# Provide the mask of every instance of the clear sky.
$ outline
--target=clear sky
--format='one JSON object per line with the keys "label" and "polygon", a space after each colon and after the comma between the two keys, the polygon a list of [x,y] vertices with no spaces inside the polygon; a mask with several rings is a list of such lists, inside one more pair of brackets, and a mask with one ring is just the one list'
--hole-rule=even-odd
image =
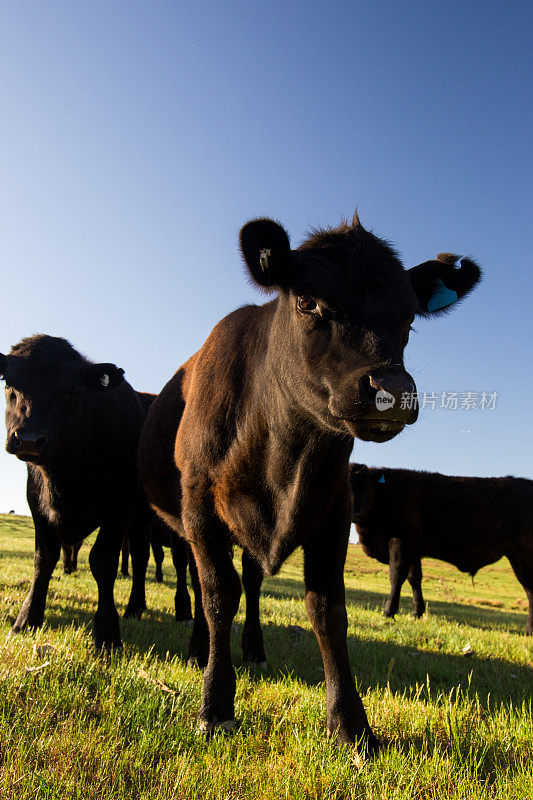
{"label": "clear sky", "polygon": [[[531,361],[533,286],[531,250],[532,190],[532,72],[533,8],[529,2],[338,1],[182,2],[167,0],[52,0],[48,3],[7,0],[0,5],[0,260],[2,272],[0,352],[35,331],[64,336],[91,359],[119,363],[135,388],[158,392],[180,364],[199,347],[217,320],[237,306],[264,300],[247,282],[236,246],[239,227],[258,214],[276,217],[286,226],[296,247],[310,226],[335,224],[358,208],[362,224],[395,243],[408,267],[446,250],[474,256],[485,270],[484,284],[448,317],[417,323],[405,358],[421,392],[499,392],[495,410],[423,410],[416,425],[386,445],[356,443],[354,458],[368,463],[480,475],[516,474],[531,477],[533,373]],[[2,451],[0,458],[0,511],[25,512],[25,466]]]}

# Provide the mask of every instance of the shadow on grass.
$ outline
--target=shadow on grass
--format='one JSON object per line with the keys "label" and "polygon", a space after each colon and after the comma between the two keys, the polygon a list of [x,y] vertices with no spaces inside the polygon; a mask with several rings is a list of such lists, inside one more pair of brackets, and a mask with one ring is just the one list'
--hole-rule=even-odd
{"label": "shadow on grass", "polygon": [[[516,704],[530,699],[533,685],[533,670],[501,658],[483,658],[473,654],[468,657],[458,654],[428,652],[415,646],[372,639],[371,629],[367,626],[364,637],[359,638],[349,633],[348,644],[351,665],[361,690],[389,686],[393,693],[403,693],[418,684],[425,684],[428,677],[432,692],[448,693],[459,684],[464,688],[470,683],[472,691],[477,692],[483,705],[487,708],[490,703]],[[288,674],[309,685],[316,685],[324,680],[322,661],[315,637],[309,630],[269,623],[263,628],[269,667],[265,678],[275,680]],[[156,658],[177,657],[186,660],[191,627],[183,623],[176,623],[171,613],[154,608],[146,612],[142,620],[121,620],[121,629],[126,651],[144,653],[151,651]],[[522,634],[526,615],[490,609],[481,609],[445,601],[430,601],[431,614],[487,630],[504,627]],[[88,609],[86,598],[54,597],[53,590],[49,596],[45,618],[51,630],[74,625],[92,631],[95,603]],[[264,595],[279,599],[302,598],[303,582],[289,577],[270,577],[265,580]],[[381,611],[387,594],[350,588],[346,593],[348,603]],[[232,636],[233,659],[236,666],[242,662],[240,639],[243,627],[235,624]],[[16,616],[19,608],[10,610]],[[23,582],[14,582],[14,586],[21,586]],[[403,607],[411,607],[406,600]],[[121,616],[124,610],[122,605],[119,609]],[[19,553],[27,558],[28,553]]]}
{"label": "shadow on grass", "polygon": [[[360,638],[350,634],[348,638],[349,657],[360,691],[389,687],[393,694],[407,692],[419,685],[429,685],[433,701],[438,693],[449,694],[452,688],[459,686],[479,695],[480,702],[485,709],[495,705],[518,705],[531,699],[533,683],[533,669],[501,659],[458,654],[428,652],[415,646]],[[269,668],[257,679],[274,680],[289,676],[311,686],[322,683],[324,679],[322,660],[314,634],[306,629],[279,625],[268,622],[263,629]],[[155,608],[145,613],[143,620],[121,619],[121,630],[126,651],[142,654],[150,652],[157,659],[177,657],[186,661],[191,628],[189,624],[176,622],[171,614]],[[52,600],[46,614],[46,625],[53,630],[68,626],[84,626],[92,632],[93,614],[85,609],[59,607]],[[233,661],[239,670],[242,663],[240,644],[242,624],[234,624],[232,634]]]}
{"label": "shadow on grass", "polygon": [[[427,605],[431,615],[485,630],[504,629],[512,633],[524,634],[527,617],[527,612],[514,612],[497,609],[483,608],[465,603],[436,600],[428,600]],[[304,598],[304,588],[301,582],[294,579],[281,577],[270,577],[265,580],[264,587],[266,593],[276,598],[281,599]],[[382,612],[389,593],[346,588],[346,602],[374,611]],[[401,599],[400,613],[410,614],[412,610],[412,602],[408,596]],[[517,587],[519,591],[523,590],[517,581]]]}

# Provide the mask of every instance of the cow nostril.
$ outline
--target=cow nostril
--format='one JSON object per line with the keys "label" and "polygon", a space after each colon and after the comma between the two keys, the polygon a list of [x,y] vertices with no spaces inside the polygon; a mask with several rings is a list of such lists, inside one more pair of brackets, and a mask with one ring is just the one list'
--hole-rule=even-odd
{"label": "cow nostril", "polygon": [[17,451],[21,448],[22,444],[22,442],[19,437],[17,433],[16,432],[12,434],[11,441],[11,448],[13,451]]}
{"label": "cow nostril", "polygon": [[359,382],[359,386],[361,394],[364,398],[371,402],[374,402],[377,392],[380,387],[373,379],[371,375],[365,375],[360,378]]}

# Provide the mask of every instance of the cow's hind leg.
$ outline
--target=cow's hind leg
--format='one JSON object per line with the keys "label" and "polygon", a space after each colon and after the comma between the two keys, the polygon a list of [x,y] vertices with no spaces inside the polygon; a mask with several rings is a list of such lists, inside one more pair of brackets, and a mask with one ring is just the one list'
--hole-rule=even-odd
{"label": "cow's hind leg", "polygon": [[128,539],[126,535],[123,541],[121,551],[121,574],[125,577],[129,577],[129,568],[128,564],[129,560],[129,548]]}
{"label": "cow's hind leg", "polygon": [[191,604],[189,593],[187,586],[187,567],[189,559],[189,550],[187,542],[173,531],[171,534],[171,548],[173,564],[176,572],[176,589],[174,601],[175,607],[175,619],[178,621],[186,621],[192,619]]}
{"label": "cow's hind leg", "polygon": [[163,547],[160,541],[151,538],[151,546],[154,559],[155,563],[155,580],[158,584],[163,582],[163,572],[162,567],[164,559],[164,552]]}
{"label": "cow's hind leg", "polygon": [[389,617],[394,617],[398,611],[402,586],[408,574],[409,566],[405,559],[401,541],[397,538],[392,538],[389,542],[389,574],[391,586],[391,590],[384,607],[384,616]]}
{"label": "cow's hind leg", "polygon": [[321,651],[325,670],[327,703],[327,722],[328,734],[336,737],[340,744],[357,743],[370,754],[378,750],[379,744],[369,725],[361,699],[357,691],[350,667],[347,648],[347,619],[343,573],[350,528],[350,505],[342,498],[337,508],[324,525],[325,530],[319,529],[304,546],[304,567],[306,608]]}
{"label": "cow's hind leg", "polygon": [[106,522],[101,526],[89,556],[90,567],[98,588],[98,605],[94,620],[94,635],[97,648],[104,647],[109,650],[121,647],[119,619],[115,605],[113,591],[118,568],[119,555],[124,533],[123,529],[117,530],[116,524]]}
{"label": "cow's hind leg", "polygon": [[248,663],[262,668],[266,666],[266,657],[260,621],[259,604],[261,586],[263,578],[263,573],[260,565],[243,549],[242,560],[242,579],[246,600],[246,614],[242,637],[243,660]]}
{"label": "cow's hind leg", "polygon": [[194,617],[193,628],[189,644],[188,657],[188,665],[203,668],[207,666],[209,651],[209,632],[203,608],[201,587],[195,560],[192,551],[189,558],[189,568],[194,596]]}
{"label": "cow's hind leg", "polygon": [[418,558],[412,562],[407,575],[407,578],[411,586],[413,593],[413,615],[416,619],[422,617],[426,609],[425,603],[422,592],[422,573],[421,560]]}
{"label": "cow's hind leg", "polygon": [[73,545],[68,545],[62,544],[61,549],[61,556],[63,564],[63,570],[65,575],[71,574],[77,570],[77,560],[79,551],[82,543],[79,542]]}
{"label": "cow's hind leg", "polygon": [[35,534],[34,575],[30,589],[25,599],[13,626],[11,632],[16,633],[28,627],[33,628],[41,627],[43,623],[49,582],[60,555],[60,539],[50,528],[45,520],[34,516]]}
{"label": "cow's hind leg", "polygon": [[137,516],[131,523],[128,534],[129,550],[131,555],[132,575],[132,585],[128,604],[124,614],[124,618],[133,618],[140,619],[147,607],[146,602],[146,575],[150,549],[147,525],[145,515],[141,512],[137,512]]}

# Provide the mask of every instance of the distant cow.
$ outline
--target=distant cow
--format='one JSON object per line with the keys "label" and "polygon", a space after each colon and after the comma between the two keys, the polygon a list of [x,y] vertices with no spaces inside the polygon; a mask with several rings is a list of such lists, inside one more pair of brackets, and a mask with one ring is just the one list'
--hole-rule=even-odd
{"label": "distant cow", "polygon": [[[348,658],[343,571],[350,529],[349,457],[355,436],[366,441],[386,442],[416,420],[414,405],[400,400],[416,390],[403,365],[403,353],[415,315],[431,316],[467,294],[481,277],[478,267],[466,258],[459,269],[454,267],[455,257],[447,255],[405,271],[392,248],[369,232],[354,218],[353,224],[314,233],[296,250],[291,250],[288,235],[281,225],[265,218],[245,224],[240,237],[244,260],[254,283],[277,297],[264,305],[242,307],[220,321],[197,354],[179,369],[151,406],[139,446],[139,466],[149,500],[160,516],[189,541],[198,570],[209,635],[209,653],[199,725],[203,731],[233,726],[235,679],[230,650],[231,627],[242,588],[231,558],[232,542],[242,546],[255,575],[274,574],[296,547],[303,546],[307,610],[322,653],[326,678],[328,731],[342,742],[363,741],[371,751],[378,746],[356,689]],[[208,634],[197,614],[189,652],[195,655]]]}
{"label": "distant cow", "polygon": [[351,470],[353,497],[353,517],[362,546],[367,554],[385,564],[389,564],[391,588],[384,612],[387,617],[397,614],[402,585],[407,577],[413,591],[414,616],[420,617],[425,611],[421,585],[422,576],[421,557],[431,557],[445,561],[472,575],[506,555],[528,598],[530,608],[525,633],[533,634],[533,481],[515,477],[487,478],[447,476],[441,474],[400,469],[371,468],[353,463]]}
{"label": "distant cow", "polygon": [[[138,546],[131,527],[141,497],[136,469],[136,451],[144,414],[136,393],[124,379],[123,370],[110,363],[92,363],[78,352],[65,339],[36,334],[16,344],[7,356],[0,354],[0,373],[6,383],[6,450],[28,464],[27,497],[35,527],[35,571],[32,584],[12,629],[14,633],[27,627],[39,627],[43,622],[49,580],[59,558],[61,545],[72,548],[99,526],[99,532],[89,555],[90,567],[98,587],[98,607],[93,621],[96,646],[116,647],[121,645],[118,615],[114,604],[113,591],[122,541],[127,531]],[[144,601],[144,582],[133,591],[129,606],[130,613],[140,614]],[[140,597],[134,593],[140,588]]]}
{"label": "distant cow", "polygon": [[63,565],[64,574],[71,574],[77,570],[77,562],[78,554],[82,544],[82,541],[71,545],[62,544],[61,549],[61,557]]}

